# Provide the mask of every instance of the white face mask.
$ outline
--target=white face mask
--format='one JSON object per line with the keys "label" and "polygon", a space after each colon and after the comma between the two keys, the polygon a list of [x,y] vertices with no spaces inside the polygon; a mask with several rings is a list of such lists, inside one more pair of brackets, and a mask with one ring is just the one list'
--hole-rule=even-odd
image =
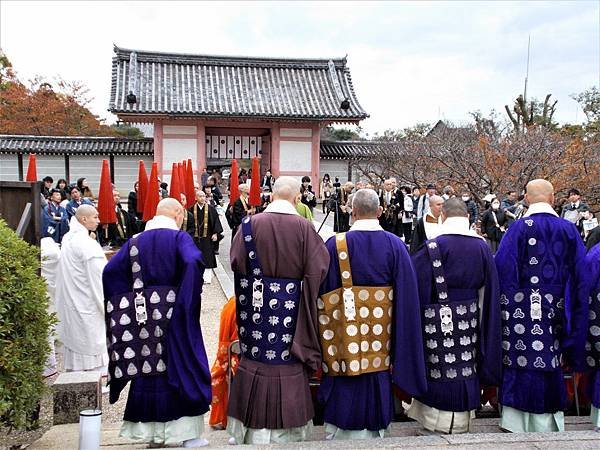
{"label": "white face mask", "polygon": [[492,203],[492,208],[495,210],[499,209],[499,205],[500,207],[499,203]]}
{"label": "white face mask", "polygon": [[471,198],[468,196],[462,196],[462,200],[466,202],[467,201]]}

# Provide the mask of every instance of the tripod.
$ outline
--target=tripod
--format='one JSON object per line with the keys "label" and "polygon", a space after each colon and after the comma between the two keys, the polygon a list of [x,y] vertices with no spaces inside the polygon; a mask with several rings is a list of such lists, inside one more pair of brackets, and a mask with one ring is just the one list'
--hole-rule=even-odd
{"label": "tripod", "polygon": [[325,217],[318,230],[317,229],[317,234],[319,234],[321,230],[329,216],[332,210],[331,206],[335,207],[335,211],[334,215],[336,222],[336,228],[339,233],[340,225],[340,219],[338,211],[338,203],[337,192],[329,201],[328,211]]}

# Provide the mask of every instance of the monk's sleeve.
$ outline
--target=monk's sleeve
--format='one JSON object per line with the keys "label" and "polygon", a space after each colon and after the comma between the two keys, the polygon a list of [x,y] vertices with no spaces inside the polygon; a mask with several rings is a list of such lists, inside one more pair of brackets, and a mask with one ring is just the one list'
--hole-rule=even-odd
{"label": "monk's sleeve", "polygon": [[403,244],[395,244],[395,261],[394,302],[392,349],[392,378],[394,383],[406,392],[414,396],[420,395],[426,391],[427,385],[425,374],[425,359],[424,354],[421,321],[421,311],[415,271],[409,255]]}
{"label": "monk's sleeve", "polygon": [[510,227],[501,241],[499,248],[494,259],[497,269],[500,287],[500,293],[508,297],[514,294],[519,288],[519,246],[521,243],[521,249],[525,239],[520,237],[521,233],[521,226],[520,222],[516,222]]}
{"label": "monk's sleeve", "polygon": [[200,320],[201,296],[202,291],[204,266],[200,252],[189,235],[185,233],[179,233],[177,237],[178,258],[181,262],[182,275],[178,289],[177,298],[169,327],[169,332],[167,342],[167,356],[168,360],[167,369],[169,384],[178,390],[181,395],[195,402],[204,401],[208,405],[211,401],[211,378],[199,320]]}
{"label": "monk's sleeve", "polygon": [[491,252],[486,245],[483,249],[483,256],[485,267],[485,284],[482,290],[483,292],[480,298],[480,332],[478,360],[479,362],[479,371],[481,383],[490,386],[498,386],[501,381],[502,362],[501,331],[500,290],[497,270]]}
{"label": "monk's sleeve", "polygon": [[291,350],[293,355],[314,371],[319,370],[321,363],[321,356],[317,317],[318,317],[317,300],[320,285],[326,277],[330,259],[328,252],[321,238],[316,232],[311,224],[307,224],[305,234],[304,256],[302,255],[304,262],[304,273],[301,303],[298,313],[297,327]]}
{"label": "monk's sleeve", "polygon": [[564,356],[569,367],[577,371],[583,371],[587,368],[585,360],[585,344],[588,330],[589,310],[589,299],[590,274],[585,261],[585,248],[574,227],[570,243],[574,247],[572,259],[569,265],[570,269],[569,278],[565,292],[565,310],[567,321],[567,337],[562,344]]}
{"label": "monk's sleeve", "polygon": [[230,253],[230,257],[231,267],[232,271],[237,273],[246,274],[246,250],[241,231],[234,236],[231,244]]}
{"label": "monk's sleeve", "polygon": [[[105,305],[113,296],[131,291],[132,285],[131,266],[129,254],[129,243],[127,243],[109,261],[104,268],[102,275],[103,290]],[[121,392],[129,382],[116,379],[110,380],[110,387],[109,402],[112,404],[118,401]],[[110,329],[108,322],[108,317],[105,313],[107,336],[107,342],[110,342],[111,337],[108,330]]]}

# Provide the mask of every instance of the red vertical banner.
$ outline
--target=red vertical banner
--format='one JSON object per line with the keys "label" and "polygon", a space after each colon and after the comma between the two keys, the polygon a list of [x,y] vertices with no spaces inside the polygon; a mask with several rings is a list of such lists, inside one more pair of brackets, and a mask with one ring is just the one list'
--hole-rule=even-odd
{"label": "red vertical banner", "polygon": [[239,197],[239,195],[238,164],[236,159],[234,159],[231,166],[230,183],[230,193],[229,204],[232,205]]}
{"label": "red vertical banner", "polygon": [[143,213],[145,204],[146,194],[148,187],[148,180],[145,167],[143,160],[139,160],[138,179],[138,183],[137,204],[136,208],[138,213]]}
{"label": "red vertical banner", "polygon": [[252,170],[251,183],[249,197],[249,201],[250,205],[255,206],[261,206],[260,183],[260,172],[259,161],[257,157],[252,158]]}
{"label": "red vertical banner", "polygon": [[29,157],[28,167],[25,181],[30,182],[35,182],[38,180],[37,173],[37,164],[36,157],[34,154],[30,154]]}
{"label": "red vertical banner", "polygon": [[158,165],[155,161],[152,165],[145,202],[143,216],[143,221],[147,221],[151,219],[155,216],[158,203],[159,203],[159,196],[158,171]]}
{"label": "red vertical banner", "polygon": [[113,189],[111,181],[109,164],[109,160],[103,160],[102,165],[98,198],[98,206],[99,220],[101,224],[107,224],[116,223],[117,221],[113,196]]}

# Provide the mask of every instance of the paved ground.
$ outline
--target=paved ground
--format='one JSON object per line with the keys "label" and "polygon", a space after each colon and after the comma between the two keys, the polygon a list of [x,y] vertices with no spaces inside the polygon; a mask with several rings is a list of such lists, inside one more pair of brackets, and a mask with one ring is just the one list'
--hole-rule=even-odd
{"label": "paved ground", "polygon": [[[591,430],[591,424],[588,418],[567,417],[567,431],[563,433],[541,433],[519,434],[502,433],[497,426],[498,419],[476,419],[473,433],[462,435],[447,435],[417,436],[420,427],[415,422],[403,423],[393,423],[390,430],[390,437],[357,441],[324,441],[324,429],[316,426],[310,441],[295,444],[277,445],[259,445],[252,448],[295,449],[365,449],[388,448],[447,449],[473,450],[506,448],[513,449],[600,449],[600,434]],[[72,424],[54,427],[29,448],[36,450],[71,449],[77,448],[78,440],[78,424]],[[119,424],[113,423],[104,423],[102,433],[102,450],[129,450],[148,447],[141,444],[136,445],[118,436]],[[209,448],[232,448],[227,444],[228,436],[225,431],[210,431],[205,432],[205,436],[210,442]]]}

